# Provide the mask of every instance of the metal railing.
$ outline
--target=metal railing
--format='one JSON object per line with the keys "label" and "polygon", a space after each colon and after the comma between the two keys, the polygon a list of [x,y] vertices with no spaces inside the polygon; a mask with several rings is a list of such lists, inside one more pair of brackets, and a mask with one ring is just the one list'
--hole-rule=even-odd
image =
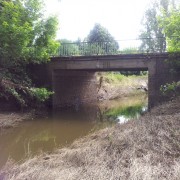
{"label": "metal railing", "polygon": [[81,42],[65,43],[61,43],[61,44],[57,52],[54,56],[92,56],[107,55],[128,54],[149,53],[159,53],[166,52],[166,42],[164,37],[159,37],[157,38],[144,38],[138,39],[120,40],[109,42],[110,41],[97,42],[99,41],[93,42]]}

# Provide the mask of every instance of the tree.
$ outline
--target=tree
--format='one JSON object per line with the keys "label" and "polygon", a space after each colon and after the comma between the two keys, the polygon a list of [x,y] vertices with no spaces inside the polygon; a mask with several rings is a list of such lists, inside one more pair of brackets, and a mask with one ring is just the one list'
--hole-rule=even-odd
{"label": "tree", "polygon": [[[159,21],[161,26],[163,27],[163,30],[166,36],[167,42],[167,49],[169,53],[170,51],[170,57],[167,62],[168,62],[171,69],[170,73],[172,74],[176,74],[177,78],[179,76],[180,72],[180,60],[179,56],[180,52],[180,6],[177,8],[172,9],[169,16],[168,16],[164,13],[163,12],[163,16],[161,16]],[[169,83],[165,83],[167,84],[161,86],[161,90],[164,96],[169,97],[175,97],[180,95],[180,81],[176,81],[178,82]]]}
{"label": "tree", "polygon": [[160,24],[158,20],[158,17],[162,14],[162,10],[166,16],[169,15],[169,9],[176,6],[176,4],[175,0],[154,0],[150,7],[146,10],[143,20],[143,24],[144,28],[141,33],[139,37],[142,39],[142,43],[140,47],[140,51],[157,52],[164,52],[166,49],[166,39],[165,35],[163,31],[163,28]]}
{"label": "tree", "polygon": [[137,54],[138,52],[138,48],[128,47],[121,50],[122,55],[123,54]]}
{"label": "tree", "polygon": [[172,10],[169,16],[166,16],[166,14],[162,14],[164,15],[160,18],[160,24],[162,28],[163,26],[163,31],[166,36],[167,40],[167,50],[170,52],[180,52],[180,7],[177,9]]}
{"label": "tree", "polygon": [[79,55],[79,44],[78,42],[74,42],[70,40],[65,39],[62,39],[58,41],[61,43],[61,47],[60,45],[58,52],[58,55],[63,56]]}
{"label": "tree", "polygon": [[42,7],[42,1],[38,0],[15,0],[13,1],[2,1],[2,8],[0,12],[0,54],[1,58],[6,65],[12,66],[16,66],[24,64],[33,63],[39,63],[48,61],[50,54],[54,52],[58,45],[54,40],[56,34],[57,26],[57,19],[54,17],[50,17],[47,19],[43,19],[43,15],[41,11]]}
{"label": "tree", "polygon": [[[43,2],[40,0],[0,0],[0,67],[1,71],[0,72],[1,82],[3,78],[6,79],[4,82],[11,81],[11,90],[12,88],[11,94],[17,97],[21,96],[19,95],[15,87],[29,86],[30,88],[31,84],[31,80],[28,76],[26,69],[28,64],[33,63],[39,64],[45,62],[49,60],[50,55],[54,53],[59,45],[55,40],[56,32],[58,23],[56,17],[50,17],[46,19],[43,16],[42,10],[43,8]],[[5,96],[7,92],[5,88]],[[7,88],[10,86],[6,86]]]}
{"label": "tree", "polygon": [[113,54],[118,52],[119,47],[118,43],[114,38],[108,31],[108,30],[99,24],[95,24],[94,28],[91,30],[87,38],[87,41],[90,43],[94,43],[93,48],[94,50],[94,46],[99,46],[99,48],[102,54],[102,49],[104,54]]}
{"label": "tree", "polygon": [[160,17],[160,24],[163,28],[163,32],[165,33],[167,41],[167,51],[171,53],[171,57],[169,61],[169,63],[171,66],[173,71],[178,72],[179,72],[180,68],[180,59],[176,55],[180,53],[180,5],[179,8],[175,9],[172,10],[169,16],[166,16],[166,14],[162,14],[164,15]]}

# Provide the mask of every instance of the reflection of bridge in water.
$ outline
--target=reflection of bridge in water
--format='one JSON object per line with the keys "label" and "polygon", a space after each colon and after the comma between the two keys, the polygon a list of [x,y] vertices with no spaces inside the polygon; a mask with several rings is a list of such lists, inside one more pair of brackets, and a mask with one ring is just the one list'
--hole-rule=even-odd
{"label": "reflection of bridge in water", "polygon": [[[111,45],[107,42],[97,42],[93,43],[76,43],[76,49],[74,43],[65,46],[62,44],[61,48],[56,56],[52,57],[51,61],[48,65],[49,78],[52,82],[52,88],[55,93],[53,96],[53,107],[75,106],[75,107],[89,103],[96,102],[97,100],[98,83],[95,76],[95,72],[102,71],[115,71],[128,70],[148,71],[148,89],[149,107],[153,107],[154,105],[158,103],[162,100],[162,96],[160,92],[160,86],[167,82],[171,82],[175,78],[170,75],[169,70],[169,64],[164,62],[169,58],[169,54],[166,52],[161,52],[158,50],[155,52],[141,53],[137,48],[131,49],[124,54],[121,54],[119,47],[115,49],[116,46]],[[74,49],[70,48],[71,45]]]}

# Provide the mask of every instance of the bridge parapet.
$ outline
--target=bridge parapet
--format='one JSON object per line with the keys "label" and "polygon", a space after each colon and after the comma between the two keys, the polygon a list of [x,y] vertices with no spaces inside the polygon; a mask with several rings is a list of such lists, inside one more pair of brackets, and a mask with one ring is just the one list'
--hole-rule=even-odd
{"label": "bridge parapet", "polygon": [[156,42],[161,44],[161,43],[165,41],[164,37],[158,37],[156,38],[149,38],[133,39],[129,39],[109,41],[100,41],[96,40],[89,42],[84,41],[82,42],[77,42],[61,43],[61,45],[58,50],[54,56],[93,56],[110,55],[125,54],[129,54],[152,53],[159,53],[166,52],[166,47],[162,46],[160,50],[160,46],[156,47],[152,47],[142,46],[144,40],[146,40],[150,42]]}

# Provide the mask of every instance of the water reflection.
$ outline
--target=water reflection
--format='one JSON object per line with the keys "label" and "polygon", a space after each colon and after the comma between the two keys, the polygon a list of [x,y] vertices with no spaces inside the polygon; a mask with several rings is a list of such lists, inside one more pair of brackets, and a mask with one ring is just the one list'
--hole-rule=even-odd
{"label": "water reflection", "polygon": [[132,117],[137,116],[142,112],[144,107],[146,107],[146,101],[142,95],[141,97],[125,98],[118,101],[112,101],[103,103],[98,106],[94,106],[83,108],[79,111],[73,110],[72,111],[66,110],[53,112],[48,118],[43,119],[39,119],[27,121],[21,124],[16,128],[10,129],[5,131],[5,133],[0,132],[0,167],[5,164],[8,158],[11,158],[16,161],[19,161],[28,156],[37,154],[41,152],[51,152],[54,148],[61,147],[65,146],[73,142],[74,140],[84,136],[91,132],[105,127],[110,126],[118,122],[124,122],[128,119]]}
{"label": "water reflection", "polygon": [[133,118],[137,118],[143,114],[148,110],[147,107],[147,97],[145,96],[141,96],[141,98],[139,97],[124,98],[120,100],[120,103],[116,101],[110,101],[101,105],[101,108],[105,110],[103,110],[104,119],[112,119],[119,123],[124,123]]}
{"label": "water reflection", "polygon": [[111,109],[105,113],[108,117],[113,117],[113,118],[118,120],[118,123],[124,123],[133,118],[137,118],[147,111],[146,105],[141,103],[140,104],[138,103],[133,106],[129,106],[122,108],[123,107],[112,109]]}

